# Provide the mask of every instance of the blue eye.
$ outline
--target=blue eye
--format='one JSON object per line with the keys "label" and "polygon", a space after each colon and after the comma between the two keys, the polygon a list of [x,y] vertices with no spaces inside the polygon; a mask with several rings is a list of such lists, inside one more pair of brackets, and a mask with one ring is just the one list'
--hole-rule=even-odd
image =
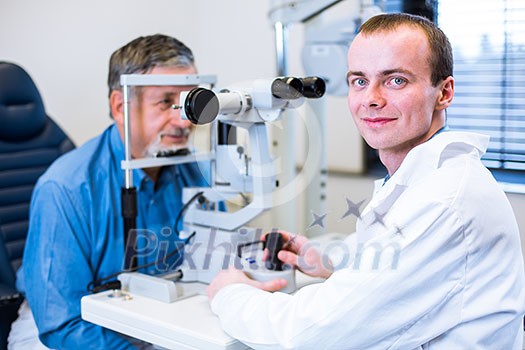
{"label": "blue eye", "polygon": [[392,84],[397,85],[395,86],[400,86],[406,83],[406,80],[403,78],[399,77],[395,77],[390,80]]}
{"label": "blue eye", "polygon": [[366,80],[360,78],[353,80],[353,85],[355,85],[357,87],[362,87],[366,85]]}

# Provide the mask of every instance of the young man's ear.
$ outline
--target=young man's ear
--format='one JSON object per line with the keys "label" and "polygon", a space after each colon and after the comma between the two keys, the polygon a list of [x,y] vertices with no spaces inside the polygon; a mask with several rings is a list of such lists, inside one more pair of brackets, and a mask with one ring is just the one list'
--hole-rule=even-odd
{"label": "young man's ear", "polygon": [[441,90],[440,88],[440,94],[438,95],[438,99],[436,105],[436,109],[441,110],[448,108],[452,101],[454,94],[454,79],[452,76],[448,76],[443,82],[440,83]]}
{"label": "young man's ear", "polygon": [[123,125],[124,123],[124,116],[123,105],[124,107],[123,95],[122,91],[114,90],[113,90],[110,95],[109,99],[111,114],[116,123],[119,124]]}

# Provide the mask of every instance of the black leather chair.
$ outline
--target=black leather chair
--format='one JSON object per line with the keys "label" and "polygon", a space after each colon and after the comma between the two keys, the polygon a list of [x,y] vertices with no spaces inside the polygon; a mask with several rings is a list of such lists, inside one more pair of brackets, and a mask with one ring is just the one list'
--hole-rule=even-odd
{"label": "black leather chair", "polygon": [[46,114],[40,94],[32,79],[24,69],[14,63],[0,62],[0,349],[6,349],[6,340],[12,323],[17,316],[17,311],[22,299],[15,286],[16,270],[20,267],[28,228],[30,198],[34,186],[38,178],[56,158],[74,148],[74,144],[53,120]]}

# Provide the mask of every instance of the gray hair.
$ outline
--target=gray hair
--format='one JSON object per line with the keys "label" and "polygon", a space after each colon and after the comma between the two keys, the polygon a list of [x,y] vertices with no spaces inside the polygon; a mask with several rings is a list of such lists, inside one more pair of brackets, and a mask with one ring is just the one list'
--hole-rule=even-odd
{"label": "gray hair", "polygon": [[112,91],[119,91],[122,89],[120,83],[120,75],[125,74],[142,74],[147,73],[156,67],[176,67],[187,68],[195,65],[194,58],[192,51],[180,41],[172,37],[160,34],[150,35],[151,36],[138,37],[114,52],[111,56],[109,64],[108,85],[110,96]]}

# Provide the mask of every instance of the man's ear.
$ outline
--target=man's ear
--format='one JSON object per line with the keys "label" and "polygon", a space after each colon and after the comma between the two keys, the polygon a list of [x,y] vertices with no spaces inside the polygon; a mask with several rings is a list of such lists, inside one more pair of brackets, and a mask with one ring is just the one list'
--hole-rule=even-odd
{"label": "man's ear", "polygon": [[453,99],[454,93],[454,77],[450,76],[440,83],[441,88],[438,97],[436,105],[436,109],[441,110],[448,108],[451,103]]}
{"label": "man's ear", "polygon": [[124,107],[123,95],[122,91],[114,90],[113,90],[110,95],[109,99],[111,114],[113,117],[116,123],[122,125],[124,124],[124,116],[123,105]]}

